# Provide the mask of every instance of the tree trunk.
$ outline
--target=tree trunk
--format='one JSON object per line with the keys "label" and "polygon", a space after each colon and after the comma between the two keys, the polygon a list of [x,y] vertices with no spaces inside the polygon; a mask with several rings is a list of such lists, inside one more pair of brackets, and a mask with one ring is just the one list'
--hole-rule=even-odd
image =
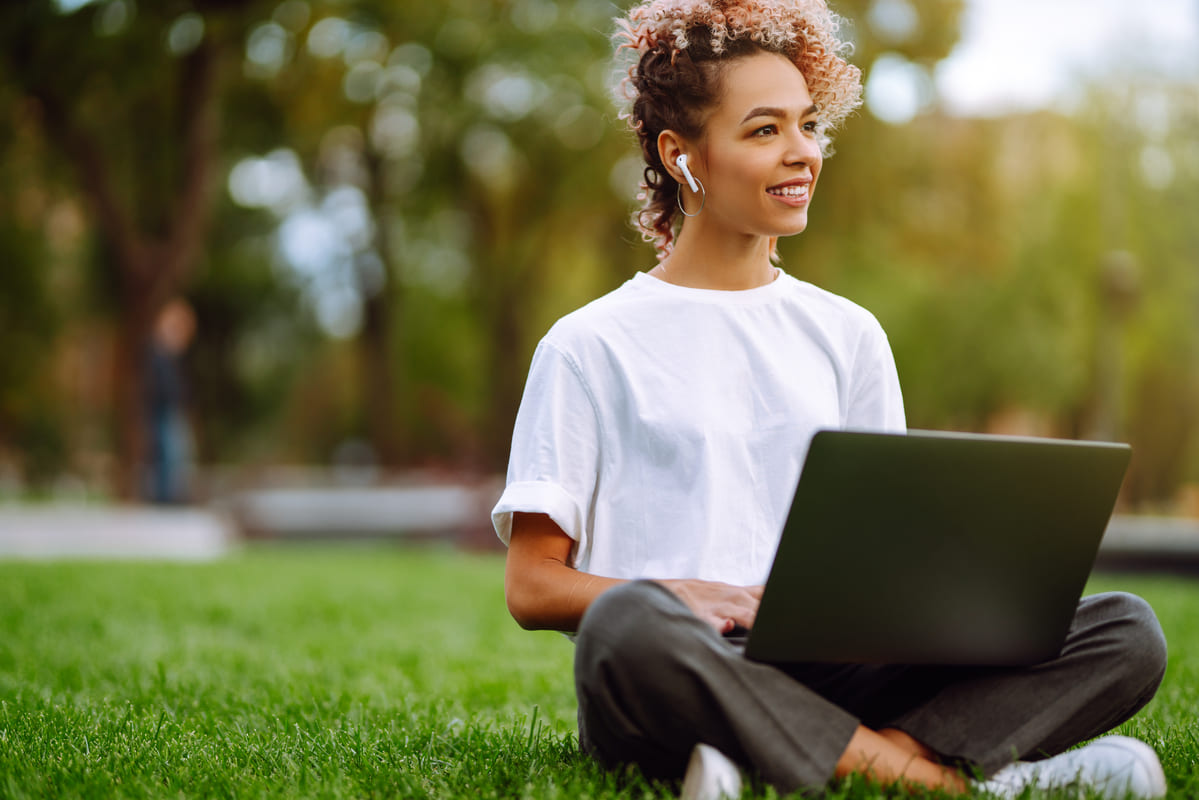
{"label": "tree trunk", "polygon": [[486,434],[486,468],[503,473],[507,466],[513,427],[523,393],[525,373],[522,367],[516,363],[522,339],[522,324],[516,310],[521,307],[518,298],[504,297],[492,307],[490,330],[491,338],[491,397]]}
{"label": "tree trunk", "polygon": [[208,37],[182,60],[178,91],[181,99],[179,125],[179,176],[173,196],[164,199],[170,212],[166,235],[155,236],[117,191],[110,161],[102,145],[102,133],[86,129],[67,100],[54,85],[31,75],[27,91],[41,103],[47,136],[74,166],[93,221],[116,263],[121,283],[121,305],[117,320],[117,347],[113,366],[117,465],[113,489],[119,498],[130,501],[138,496],[145,453],[145,396],[146,356],[156,314],[180,289],[200,259],[210,226],[217,153],[219,87],[218,48]]}
{"label": "tree trunk", "polygon": [[147,355],[156,309],[152,308],[138,292],[126,290],[123,294],[122,312],[117,319],[118,324],[113,367],[113,384],[116,438],[116,466],[113,478],[115,495],[124,500],[130,500],[143,496],[146,468],[148,456]]}
{"label": "tree trunk", "polygon": [[397,433],[398,410],[396,406],[390,343],[392,323],[386,289],[364,299],[364,323],[359,342],[361,355],[363,400],[366,412],[368,432],[379,465],[385,468],[395,468],[400,464],[401,456]]}
{"label": "tree trunk", "polygon": [[393,256],[387,226],[385,163],[381,156],[368,146],[364,154],[369,184],[367,193],[375,228],[375,249],[380,261],[381,275],[362,282],[364,318],[359,340],[361,363],[361,385],[367,420],[367,431],[380,466],[391,470],[400,466],[402,451],[400,440],[395,376],[397,372],[392,346],[394,322],[400,303],[398,288],[394,279]]}

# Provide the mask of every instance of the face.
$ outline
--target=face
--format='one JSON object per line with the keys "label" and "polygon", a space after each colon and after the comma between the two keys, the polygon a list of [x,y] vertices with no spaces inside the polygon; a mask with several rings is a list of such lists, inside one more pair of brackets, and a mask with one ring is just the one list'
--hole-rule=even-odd
{"label": "face", "polygon": [[818,116],[801,71],[785,57],[776,53],[761,52],[736,59],[725,67],[722,78],[722,98],[710,113],[691,163],[707,189],[707,202],[699,219],[707,216],[704,225],[719,225],[738,235],[785,236],[802,232],[807,226],[808,209],[822,164],[817,128]]}

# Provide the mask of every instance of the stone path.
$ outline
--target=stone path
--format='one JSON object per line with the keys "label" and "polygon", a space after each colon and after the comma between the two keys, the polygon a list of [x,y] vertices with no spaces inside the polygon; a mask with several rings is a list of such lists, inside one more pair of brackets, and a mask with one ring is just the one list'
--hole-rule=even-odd
{"label": "stone path", "polygon": [[[215,509],[84,506],[0,506],[0,559],[118,559],[209,560],[228,555],[246,536],[281,541],[356,539],[442,539],[470,547],[499,546],[488,519],[493,490],[436,485],[432,487],[304,489],[263,490],[236,496]],[[1112,519],[1100,549],[1098,567],[1106,569],[1139,569],[1199,574],[1199,520],[1152,517],[1117,516]]]}
{"label": "stone path", "polygon": [[0,558],[33,559],[129,559],[193,561],[211,560],[226,555],[237,540],[237,533],[233,524],[226,516],[200,509],[173,509],[93,507],[0,507]]}
{"label": "stone path", "polygon": [[1199,520],[1179,518],[1161,517],[1116,516],[1111,520],[1100,549],[1097,566],[1102,569],[1129,569],[1199,574]]}

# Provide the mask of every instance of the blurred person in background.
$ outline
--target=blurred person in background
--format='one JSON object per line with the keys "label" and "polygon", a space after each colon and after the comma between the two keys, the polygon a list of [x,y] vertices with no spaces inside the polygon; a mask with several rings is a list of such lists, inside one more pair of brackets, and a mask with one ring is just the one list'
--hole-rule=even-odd
{"label": "blurred person in background", "polygon": [[1139,740],[1114,736],[1065,752],[1129,719],[1153,697],[1165,670],[1165,641],[1154,613],[1142,599],[1121,593],[1083,598],[1060,657],[1034,667],[989,669],[846,664],[771,665],[748,661],[742,653],[811,436],[820,428],[907,429],[897,372],[886,334],[868,310],[785,273],[778,265],[776,238],[802,233],[832,131],[861,103],[861,73],[844,60],[837,19],[820,0],[649,0],[618,21],[618,53],[633,57],[624,86],[646,167],[637,225],[659,253],[656,266],[557,322],[536,348],[514,431],[507,486],[493,512],[494,528],[507,545],[506,596],[511,615],[524,627],[573,633],[580,746],[606,766],[635,763],[651,778],[682,779],[685,797],[738,796],[742,769],[756,773],[782,793],[822,789],[831,779],[861,773],[885,784],[908,783],[955,792],[982,790],[1004,797],[1078,784],[1107,796],[1161,797],[1166,781],[1155,752]]}
{"label": "blurred person in background", "polygon": [[147,461],[146,498],[156,504],[180,504],[190,500],[193,465],[193,439],[188,410],[188,391],[183,359],[195,335],[197,321],[191,307],[183,298],[174,298],[165,305],[156,318],[148,354],[146,398],[148,456]]}

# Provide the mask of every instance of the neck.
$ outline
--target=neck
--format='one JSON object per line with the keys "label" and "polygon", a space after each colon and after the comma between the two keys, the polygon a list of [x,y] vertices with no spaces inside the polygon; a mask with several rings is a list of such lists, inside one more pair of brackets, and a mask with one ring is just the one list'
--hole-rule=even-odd
{"label": "neck", "polygon": [[772,241],[766,236],[710,237],[696,235],[695,229],[685,225],[671,254],[660,266],[661,274],[668,282],[687,287],[730,291],[747,290],[765,285],[775,280],[776,270],[770,260]]}

